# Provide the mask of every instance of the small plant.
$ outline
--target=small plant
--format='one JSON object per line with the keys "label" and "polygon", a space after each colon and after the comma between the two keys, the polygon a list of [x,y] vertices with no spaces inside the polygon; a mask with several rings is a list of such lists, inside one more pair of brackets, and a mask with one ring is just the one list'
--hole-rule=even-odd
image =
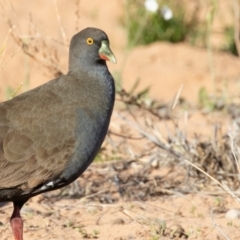
{"label": "small plant", "polygon": [[99,232],[100,234],[99,230],[94,229],[93,232],[93,238],[98,238],[99,236]]}
{"label": "small plant", "polygon": [[234,38],[234,28],[233,26],[229,26],[225,28],[224,33],[226,41],[225,41],[226,43],[224,47],[223,45],[223,50],[227,51],[231,53],[236,56],[238,56],[238,53],[236,45]]}
{"label": "small plant", "polygon": [[217,207],[221,207],[223,204],[223,202],[221,198],[220,197],[216,197],[215,200],[215,206]]}
{"label": "small plant", "polygon": [[194,216],[195,216],[197,208],[194,206],[192,206],[190,210],[191,215]]}
{"label": "small plant", "polygon": [[94,161],[97,162],[103,162],[104,161],[101,154],[99,153],[98,153],[95,158]]}
{"label": "small plant", "polygon": [[207,112],[210,112],[218,110],[223,110],[226,105],[227,104],[226,99],[222,93],[217,96],[211,96],[205,87],[203,87],[199,90],[198,95],[198,100],[199,106]]}
{"label": "small plant", "polygon": [[72,228],[74,225],[74,223],[72,221],[68,220],[64,225],[64,227]]}
{"label": "small plant", "polygon": [[164,220],[155,219],[154,224],[150,226],[151,228],[151,240],[155,240],[155,239],[157,240],[161,238],[162,236],[166,236],[166,229],[167,231],[166,221]]}
{"label": "small plant", "polygon": [[81,233],[83,239],[95,239],[99,238],[99,233],[101,233],[97,230],[95,228],[92,233],[88,233],[85,228],[81,227],[76,229]]}
{"label": "small plant", "polygon": [[227,224],[227,226],[233,226],[233,222],[232,221],[228,221]]}
{"label": "small plant", "polygon": [[24,84],[21,84],[15,89],[11,87],[7,87],[5,91],[6,98],[9,99],[10,99],[16,96],[20,91],[23,85]]}
{"label": "small plant", "polygon": [[201,108],[204,108],[210,110],[208,111],[212,111],[214,109],[214,105],[213,101],[209,95],[209,94],[206,88],[204,87],[203,87],[199,90],[198,95],[198,102]]}
{"label": "small plant", "polygon": [[80,233],[82,236],[82,238],[87,239],[91,238],[90,237],[86,230],[87,229],[85,229],[82,227],[78,228],[77,229]]}

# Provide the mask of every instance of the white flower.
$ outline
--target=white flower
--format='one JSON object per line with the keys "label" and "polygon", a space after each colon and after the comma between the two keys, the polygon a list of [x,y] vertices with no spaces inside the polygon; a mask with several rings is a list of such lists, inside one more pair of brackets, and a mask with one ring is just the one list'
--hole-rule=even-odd
{"label": "white flower", "polygon": [[164,5],[161,10],[161,14],[164,19],[164,20],[168,21],[168,20],[172,19],[173,15],[172,11],[168,6]]}
{"label": "white flower", "polygon": [[144,3],[146,10],[152,12],[156,12],[158,9],[159,5],[157,1],[155,0],[145,0],[145,3]]}

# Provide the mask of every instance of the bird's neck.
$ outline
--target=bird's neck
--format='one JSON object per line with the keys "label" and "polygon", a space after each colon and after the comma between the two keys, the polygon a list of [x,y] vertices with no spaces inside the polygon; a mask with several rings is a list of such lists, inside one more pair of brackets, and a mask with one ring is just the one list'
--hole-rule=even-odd
{"label": "bird's neck", "polygon": [[[115,96],[115,86],[113,78],[106,65],[96,65],[90,69],[92,70],[78,72],[79,71],[69,71],[68,75],[72,75],[71,76],[78,81],[79,85],[84,92],[86,93],[86,92],[90,95],[92,100],[98,102],[98,104],[102,104],[111,108],[113,107]],[[83,69],[85,68],[80,68]]]}

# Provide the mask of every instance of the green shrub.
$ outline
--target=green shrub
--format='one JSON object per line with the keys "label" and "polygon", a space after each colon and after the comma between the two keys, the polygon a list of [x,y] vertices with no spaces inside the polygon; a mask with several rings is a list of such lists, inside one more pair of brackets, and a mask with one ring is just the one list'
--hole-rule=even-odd
{"label": "green shrub", "polygon": [[[130,46],[139,45],[145,45],[157,41],[168,41],[174,43],[184,41],[188,37],[195,32],[198,23],[198,19],[197,14],[195,11],[190,14],[188,12],[188,18],[186,17],[187,11],[183,0],[176,1],[176,0],[163,1],[159,2],[159,9],[155,12],[151,12],[146,9],[144,5],[144,1],[136,0],[127,0],[127,5],[126,9],[128,16],[126,19],[125,25],[127,26],[128,36],[128,42]],[[170,8],[173,14],[172,18],[166,21],[161,13],[164,6]]]}

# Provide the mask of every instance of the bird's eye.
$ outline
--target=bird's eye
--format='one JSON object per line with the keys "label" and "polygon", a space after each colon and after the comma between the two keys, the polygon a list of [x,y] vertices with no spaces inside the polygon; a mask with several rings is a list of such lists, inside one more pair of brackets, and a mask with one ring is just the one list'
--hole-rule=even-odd
{"label": "bird's eye", "polygon": [[94,41],[92,38],[87,38],[86,42],[87,42],[88,45],[92,45]]}

